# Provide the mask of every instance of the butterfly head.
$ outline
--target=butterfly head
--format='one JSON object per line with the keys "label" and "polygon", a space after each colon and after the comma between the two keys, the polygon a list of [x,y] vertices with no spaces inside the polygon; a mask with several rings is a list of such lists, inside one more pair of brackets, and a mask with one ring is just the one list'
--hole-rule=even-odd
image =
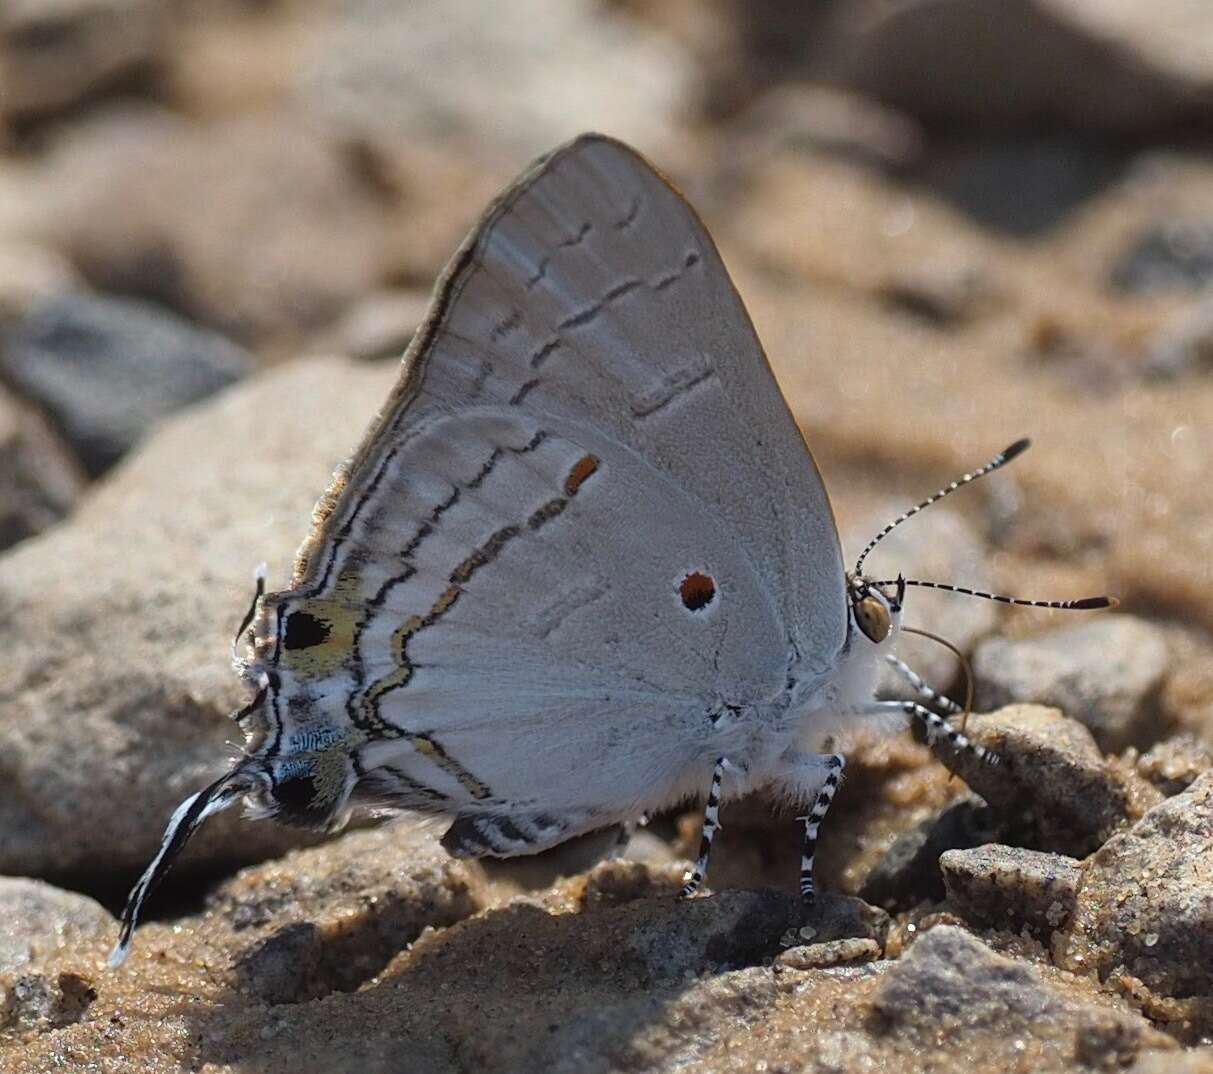
{"label": "butterfly head", "polygon": [[859,574],[849,574],[847,578],[848,603],[852,635],[857,630],[873,643],[879,645],[895,637],[900,621],[906,586],[905,580],[900,577],[892,584],[875,582]]}

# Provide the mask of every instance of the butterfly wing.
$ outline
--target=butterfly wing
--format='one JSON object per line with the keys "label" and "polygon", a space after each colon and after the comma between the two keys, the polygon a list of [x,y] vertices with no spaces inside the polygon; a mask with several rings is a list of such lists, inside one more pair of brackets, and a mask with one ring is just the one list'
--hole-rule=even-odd
{"label": "butterfly wing", "polygon": [[[494,204],[447,269],[428,318],[406,356],[403,377],[360,449],[321,503],[290,591],[268,595],[262,606],[255,666],[272,670],[273,692],[258,750],[303,753],[341,723],[358,752],[360,777],[377,793],[410,804],[532,819],[530,844],[560,811],[560,834],[608,820],[611,810],[675,793],[728,706],[773,702],[784,689],[793,658],[825,675],[844,640],[845,614],[841,553],[826,493],[712,241],[686,202],[637,153],[604,137],[586,135],[539,162]],[[467,839],[501,849],[483,830]]]}

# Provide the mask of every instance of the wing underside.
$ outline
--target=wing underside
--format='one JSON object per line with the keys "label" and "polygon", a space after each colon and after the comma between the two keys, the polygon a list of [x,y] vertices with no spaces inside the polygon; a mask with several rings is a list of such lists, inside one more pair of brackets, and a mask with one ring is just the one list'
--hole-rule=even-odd
{"label": "wing underside", "polygon": [[495,203],[449,267],[406,361],[400,383],[356,455],[321,502],[291,590],[266,596],[257,625],[256,666],[273,670],[277,688],[263,740],[282,752],[300,748],[338,723],[364,741],[363,770],[389,764],[447,809],[576,811],[602,816],[605,802],[640,802],[647,786],[675,791],[720,705],[771,701],[785,688],[790,651],[812,666],[828,667],[845,633],[843,572],[837,534],[821,479],[773,379],[744,309],[705,230],[680,196],[636,153],[608,139],[587,135],[543,160]]}

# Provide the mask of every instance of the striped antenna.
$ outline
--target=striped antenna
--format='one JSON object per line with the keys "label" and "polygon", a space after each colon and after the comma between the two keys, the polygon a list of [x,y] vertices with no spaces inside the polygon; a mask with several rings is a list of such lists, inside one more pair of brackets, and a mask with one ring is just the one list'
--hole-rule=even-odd
{"label": "striped antenna", "polygon": [[[939,582],[908,579],[903,579],[905,585],[922,587],[969,595],[1013,605],[1066,610],[1092,610],[1117,607],[1119,603],[1117,598],[1105,595],[1086,597],[1073,600],[1053,601],[1017,598]],[[889,586],[897,584],[898,579],[871,583],[877,586]]]}
{"label": "striped antenna", "polygon": [[984,465],[964,475],[908,510],[883,528],[868,544],[859,556],[855,566],[855,575],[861,575],[864,562],[871,551],[891,532],[902,523],[934,503],[962,487],[1000,468],[1026,450],[1030,445],[1030,439],[1024,438],[1015,442],[996,455]]}

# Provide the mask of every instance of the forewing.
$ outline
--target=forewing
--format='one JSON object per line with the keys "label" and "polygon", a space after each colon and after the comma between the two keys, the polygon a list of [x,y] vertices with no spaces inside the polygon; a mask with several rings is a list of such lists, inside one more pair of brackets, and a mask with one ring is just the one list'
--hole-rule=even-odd
{"label": "forewing", "polygon": [[357,511],[392,455],[429,416],[478,405],[501,404],[545,420],[556,416],[595,428],[634,451],[705,505],[744,553],[778,604],[787,633],[810,666],[829,667],[846,633],[843,570],[836,526],[819,473],[782,398],[744,308],[710,237],[687,202],[645,161],[625,145],[589,134],[543,159],[491,208],[448,269],[427,322],[410,348],[401,382],[343,480],[335,486],[299,565],[299,584],[322,584],[340,557],[341,536],[356,527]]}
{"label": "forewing", "polygon": [[793,658],[825,672],[844,636],[843,574],[836,530],[824,490],[712,241],[689,207],[641,157],[610,139],[587,135],[539,163],[494,205],[447,270],[428,318],[406,356],[402,379],[358,453],[321,502],[290,591],[267,595],[258,620],[257,666],[274,671],[264,756],[315,751],[348,731],[359,746],[359,771],[412,806],[431,795],[442,808],[464,805],[516,814],[529,799],[601,822],[614,806],[677,790],[707,745],[714,722],[733,705],[777,705]]}

